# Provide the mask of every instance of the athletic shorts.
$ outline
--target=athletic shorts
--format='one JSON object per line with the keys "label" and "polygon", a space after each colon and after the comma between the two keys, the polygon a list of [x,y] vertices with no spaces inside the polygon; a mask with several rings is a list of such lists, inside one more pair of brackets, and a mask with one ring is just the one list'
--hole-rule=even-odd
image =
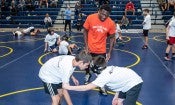
{"label": "athletic shorts", "polygon": [[136,105],[136,102],[138,98],[142,85],[142,83],[141,83],[137,85],[132,88],[126,92],[121,92],[120,90],[119,95],[118,97],[122,99],[124,99],[123,104],[124,105]]}
{"label": "athletic shorts", "polygon": [[171,45],[175,44],[175,37],[169,37],[169,40],[167,40],[167,44]]}
{"label": "athletic shorts", "polygon": [[148,36],[148,34],[149,30],[143,30],[143,36]]}
{"label": "athletic shorts", "polygon": [[58,84],[47,83],[43,82],[43,86],[44,86],[45,93],[50,94],[52,96],[54,96],[58,94],[58,89],[62,89],[62,83]]}

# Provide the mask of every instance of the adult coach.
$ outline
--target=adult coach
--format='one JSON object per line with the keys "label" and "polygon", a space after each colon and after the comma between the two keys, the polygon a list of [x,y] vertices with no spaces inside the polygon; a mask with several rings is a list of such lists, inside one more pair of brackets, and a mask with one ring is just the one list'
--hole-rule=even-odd
{"label": "adult coach", "polygon": [[86,85],[74,86],[69,86],[68,84],[64,84],[63,87],[64,88],[70,90],[81,91],[85,91],[96,88],[97,87],[102,87],[105,85],[109,87],[112,91],[116,92],[116,93],[112,101],[112,105],[136,105],[136,102],[138,98],[142,85],[143,81],[141,77],[132,70],[128,68],[114,66],[110,66],[106,67],[106,65],[105,58],[98,56],[92,61],[94,61],[94,65],[91,68],[98,73],[101,72],[96,79],[92,82]]}
{"label": "adult coach", "polygon": [[143,29],[144,43],[145,43],[142,48],[143,49],[148,49],[148,33],[151,28],[151,17],[149,13],[149,9],[145,9],[143,10],[144,20],[142,24],[143,24]]}
{"label": "adult coach", "polygon": [[90,62],[92,59],[91,55],[87,53],[84,51],[82,51],[74,57],[75,56],[65,55],[59,56],[52,58],[45,63],[41,68],[39,72],[39,76],[43,83],[44,88],[46,93],[51,95],[52,103],[52,105],[59,105],[60,101],[60,100],[62,96],[63,95],[67,103],[67,105],[73,105],[69,95],[68,91],[64,89],[62,89],[62,84],[70,83],[69,82],[70,76],[75,85],[78,85],[79,83],[78,81],[72,74],[77,66],[78,67],[81,69],[86,69],[90,63]]}
{"label": "adult coach", "polygon": [[[109,16],[111,12],[111,10],[110,5],[104,4],[99,9],[98,13],[95,13],[88,16],[83,26],[84,28],[84,32],[83,30],[85,45],[85,50],[91,54],[93,58],[94,57],[100,55],[106,57],[107,62],[110,59],[112,50],[114,45],[115,39],[115,34],[116,28],[115,23]],[[85,84],[88,84],[90,80],[91,75],[90,72],[89,67],[87,70],[86,68]],[[108,51],[106,54],[106,50],[107,38],[111,39],[110,40],[110,46]],[[100,88],[101,91],[99,92],[102,93],[103,95],[107,95],[107,94],[105,90]]]}
{"label": "adult coach", "polygon": [[[83,26],[84,28],[84,32],[83,30],[85,45],[85,50],[91,54],[93,58],[94,57],[100,55],[101,55],[107,58],[105,59],[108,60],[110,59],[112,50],[114,45],[115,39],[115,32],[116,30],[115,23],[109,16],[111,12],[111,9],[109,5],[105,4],[100,7],[98,13],[95,13],[88,16]],[[86,72],[85,80],[85,84],[87,84],[89,82],[91,75],[89,71],[89,69],[87,69]],[[108,51],[106,54],[106,50],[107,38],[111,39],[110,40],[110,46]]]}

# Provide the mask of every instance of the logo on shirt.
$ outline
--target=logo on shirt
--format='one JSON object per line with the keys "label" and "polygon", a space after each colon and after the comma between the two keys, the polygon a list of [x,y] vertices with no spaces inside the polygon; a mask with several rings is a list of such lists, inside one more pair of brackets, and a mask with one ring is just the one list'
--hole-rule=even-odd
{"label": "logo on shirt", "polygon": [[107,32],[107,28],[106,28],[102,26],[94,26],[92,27],[95,31],[96,32],[105,33],[106,30]]}

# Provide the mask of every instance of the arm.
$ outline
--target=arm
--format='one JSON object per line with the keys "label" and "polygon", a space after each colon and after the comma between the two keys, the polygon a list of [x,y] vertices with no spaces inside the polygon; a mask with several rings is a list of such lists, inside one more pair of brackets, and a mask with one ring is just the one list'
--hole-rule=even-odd
{"label": "arm", "polygon": [[93,89],[97,87],[97,86],[91,83],[87,85],[73,86],[71,86],[67,84],[63,84],[63,88],[70,90],[81,91],[85,91]]}
{"label": "arm", "polygon": [[115,33],[109,36],[110,40],[110,46],[109,50],[107,54],[106,60],[108,61],[110,59],[111,53],[113,49],[115,41]]}
{"label": "arm", "polygon": [[48,42],[45,42],[45,47],[44,52],[46,52],[48,47]]}
{"label": "arm", "polygon": [[116,93],[112,101],[112,105],[118,105],[118,93]]}
{"label": "arm", "polygon": [[72,74],[71,78],[75,85],[79,85],[79,82]]}
{"label": "arm", "polygon": [[85,49],[88,53],[88,30],[84,28],[83,32],[85,45]]}

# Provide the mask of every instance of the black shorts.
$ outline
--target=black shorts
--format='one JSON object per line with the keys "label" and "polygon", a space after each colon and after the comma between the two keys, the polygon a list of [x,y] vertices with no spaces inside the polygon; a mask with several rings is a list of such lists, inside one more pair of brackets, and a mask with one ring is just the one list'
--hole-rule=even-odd
{"label": "black shorts", "polygon": [[92,57],[95,57],[100,55],[106,58],[106,53],[96,54],[98,53],[90,53]]}
{"label": "black shorts", "polygon": [[143,30],[143,36],[148,36],[148,34],[149,30]]}
{"label": "black shorts", "polygon": [[62,83],[58,84],[47,83],[43,82],[43,86],[44,86],[45,93],[50,94],[52,96],[54,96],[58,94],[58,89],[62,89]]}
{"label": "black shorts", "polygon": [[132,88],[126,92],[119,92],[119,96],[118,97],[122,99],[124,99],[123,104],[124,105],[136,105],[136,102],[138,98],[142,85],[142,83],[141,83],[137,85]]}

